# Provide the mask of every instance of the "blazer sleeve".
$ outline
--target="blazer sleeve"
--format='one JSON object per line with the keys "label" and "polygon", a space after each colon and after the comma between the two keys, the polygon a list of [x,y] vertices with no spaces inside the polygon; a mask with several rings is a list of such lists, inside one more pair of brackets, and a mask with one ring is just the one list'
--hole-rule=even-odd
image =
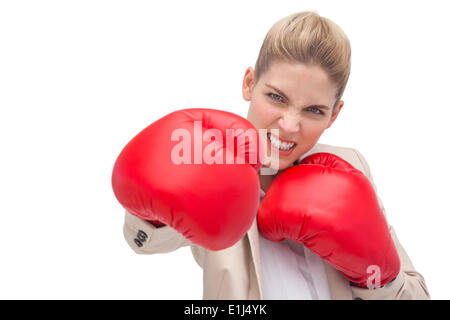
{"label": "blazer sleeve", "polygon": [[146,220],[138,218],[126,211],[125,214],[125,220],[123,228],[123,232],[125,239],[128,244],[136,253],[141,254],[167,253],[175,250],[181,247],[192,245],[192,243],[187,239],[175,230],[168,226],[165,226],[157,228]]}
{"label": "blazer sleeve", "polygon": [[[401,263],[401,268],[397,277],[392,281],[381,288],[373,289],[360,288],[351,286],[352,294],[354,299],[373,300],[380,300],[384,299],[393,300],[400,300],[413,299],[428,300],[430,297],[423,277],[414,267],[404,248],[400,243],[396,235],[393,227],[389,226],[390,232],[398,253]],[[358,151],[353,149],[361,163],[365,171],[364,173],[370,181],[375,191],[377,191],[367,162],[364,158]],[[385,209],[377,193],[378,200],[384,214],[386,216]]]}

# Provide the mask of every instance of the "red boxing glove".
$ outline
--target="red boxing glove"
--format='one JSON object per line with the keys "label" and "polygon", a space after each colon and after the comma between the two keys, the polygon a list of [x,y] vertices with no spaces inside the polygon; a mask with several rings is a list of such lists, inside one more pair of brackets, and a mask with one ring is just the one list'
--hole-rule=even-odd
{"label": "red boxing glove", "polygon": [[112,177],[112,185],[116,198],[128,212],[140,218],[170,226],[192,242],[210,250],[218,250],[227,248],[242,238],[248,230],[256,216],[259,204],[260,189],[258,173],[261,166],[258,152],[259,142],[258,132],[249,121],[237,115],[224,111],[208,109],[186,109],[171,113],[150,125],[133,138],[124,148],[115,162]]}
{"label": "red boxing glove", "polygon": [[309,156],[302,160],[299,165],[291,167],[277,176],[268,189],[259,208],[257,219],[259,230],[263,237],[273,241],[281,241],[287,238],[302,243],[336,269],[342,272],[347,279],[359,287],[381,287],[395,278],[400,271],[400,260],[388,228],[387,222],[377,200],[376,194],[369,180],[361,172],[339,157],[328,153],[318,153]]}

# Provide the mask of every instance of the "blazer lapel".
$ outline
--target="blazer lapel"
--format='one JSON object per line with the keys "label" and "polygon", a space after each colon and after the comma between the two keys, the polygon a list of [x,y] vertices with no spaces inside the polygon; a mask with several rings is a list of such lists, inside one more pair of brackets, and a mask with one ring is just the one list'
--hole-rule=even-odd
{"label": "blazer lapel", "polygon": [[256,278],[260,297],[262,297],[262,289],[261,285],[262,281],[261,276],[261,260],[260,255],[259,238],[259,234],[257,224],[257,219],[255,218],[251,227],[247,233],[250,245],[253,263],[253,265],[255,269]]}
{"label": "blazer lapel", "polygon": [[352,293],[349,282],[343,276],[340,272],[332,267],[326,262],[324,260],[325,270],[327,275],[330,292],[330,297],[331,295],[332,300],[352,300]]}

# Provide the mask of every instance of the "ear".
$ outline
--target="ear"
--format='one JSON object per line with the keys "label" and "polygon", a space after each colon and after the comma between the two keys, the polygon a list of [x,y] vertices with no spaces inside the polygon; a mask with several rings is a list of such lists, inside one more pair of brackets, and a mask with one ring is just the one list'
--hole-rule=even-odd
{"label": "ear", "polygon": [[248,67],[245,73],[243,81],[242,91],[243,97],[245,101],[250,101],[251,99],[252,91],[254,84],[254,70],[252,67]]}
{"label": "ear", "polygon": [[328,129],[333,124],[341,110],[344,104],[344,101],[341,100],[335,110],[332,116],[326,129]]}

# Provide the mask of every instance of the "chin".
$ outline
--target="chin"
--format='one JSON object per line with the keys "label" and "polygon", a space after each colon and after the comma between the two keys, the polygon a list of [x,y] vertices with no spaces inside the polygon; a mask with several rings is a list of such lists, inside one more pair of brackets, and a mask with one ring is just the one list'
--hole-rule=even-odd
{"label": "chin", "polygon": [[280,158],[278,163],[278,167],[275,167],[275,162],[271,162],[269,167],[275,170],[282,171],[290,167],[298,158],[288,159],[284,159]]}
{"label": "chin", "polygon": [[297,158],[295,158],[295,159],[283,161],[280,161],[280,170],[283,170],[288,168],[294,164],[295,160],[297,160]]}

